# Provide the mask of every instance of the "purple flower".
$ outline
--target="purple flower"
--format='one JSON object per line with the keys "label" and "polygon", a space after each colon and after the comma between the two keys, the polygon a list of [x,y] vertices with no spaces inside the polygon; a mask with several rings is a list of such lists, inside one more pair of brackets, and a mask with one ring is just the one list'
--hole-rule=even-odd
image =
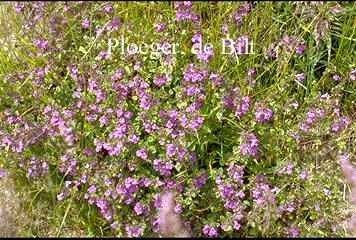
{"label": "purple flower", "polygon": [[257,189],[253,189],[252,192],[253,198],[257,199],[258,198],[261,196],[260,193],[261,192]]}
{"label": "purple flower", "polygon": [[207,234],[211,237],[213,237],[217,235],[217,228],[215,227],[211,227],[209,233]]}
{"label": "purple flower", "polygon": [[319,117],[323,117],[325,115],[325,111],[322,109],[320,109],[316,111],[316,113]]}
{"label": "purple flower", "polygon": [[201,34],[195,34],[192,38],[191,40],[193,43],[200,42],[202,37],[201,38]]}
{"label": "purple flower", "polygon": [[255,111],[255,118],[257,122],[262,123],[263,121],[267,121],[271,118],[273,113],[272,110],[268,109],[268,108],[264,110],[265,109],[259,108]]}
{"label": "purple flower", "polygon": [[102,212],[103,211],[106,209],[107,209],[108,205],[108,204],[109,203],[99,198],[97,198],[96,201],[96,206],[100,208]]}
{"label": "purple flower", "polygon": [[281,214],[282,213],[285,211],[285,206],[284,205],[280,205],[278,208]]}
{"label": "purple flower", "polygon": [[314,207],[315,211],[319,212],[320,210],[320,209],[319,205],[314,205]]}
{"label": "purple flower", "polygon": [[207,235],[209,232],[210,228],[208,224],[205,224],[202,231],[203,233],[203,234]]}
{"label": "purple flower", "polygon": [[324,94],[319,97],[322,99],[329,99],[330,97],[331,96],[327,93]]}
{"label": "purple flower", "polygon": [[126,117],[124,118],[131,119],[129,118],[133,117],[133,113],[129,111],[127,111],[124,116]]}
{"label": "purple flower", "polygon": [[139,234],[140,235],[142,230],[141,227],[135,227],[134,229],[133,236],[137,238],[138,236],[139,238]]}
{"label": "purple flower", "polygon": [[308,111],[307,115],[306,122],[311,123],[313,122],[315,116],[315,112],[313,110],[309,110],[311,111]]}
{"label": "purple flower", "polygon": [[227,225],[224,223],[223,222],[220,226],[222,230],[226,231]]}
{"label": "purple flower", "polygon": [[64,199],[64,194],[63,193],[59,193],[61,194],[57,195],[57,200],[60,201]]}
{"label": "purple flower", "polygon": [[177,213],[182,213],[182,209],[181,205],[177,204],[174,208],[174,211]]}
{"label": "purple flower", "polygon": [[238,231],[240,229],[241,225],[236,221],[232,222],[234,223],[233,228]]}
{"label": "purple flower", "polygon": [[308,173],[304,170],[299,174],[301,175],[299,175],[301,179],[308,179],[309,177]]}
{"label": "purple flower", "polygon": [[242,211],[237,211],[236,213],[235,211],[234,218],[235,219],[238,221],[240,221],[243,217],[242,213],[240,212]]}
{"label": "purple flower", "polygon": [[110,12],[110,11],[112,8],[113,7],[109,4],[108,4],[106,5],[105,5],[104,9],[106,12]]}
{"label": "purple flower", "polygon": [[147,158],[147,155],[145,151],[143,150],[137,150],[136,152],[136,156],[142,158],[144,160],[148,159]]}
{"label": "purple flower", "polygon": [[92,151],[90,149],[86,148],[82,150],[83,154],[87,155],[88,156],[92,156]]}
{"label": "purple flower", "polygon": [[158,23],[156,26],[156,32],[160,32],[164,29],[165,25],[161,23]]}
{"label": "purple flower", "polygon": [[231,199],[233,200],[228,199],[224,205],[225,208],[228,209],[232,209],[232,210],[237,208],[237,207],[239,203],[239,201],[235,199]]}
{"label": "purple flower", "polygon": [[323,190],[326,197],[327,196],[330,194],[330,190],[324,188]]}
{"label": "purple flower", "polygon": [[75,91],[73,94],[73,97],[78,98],[80,98],[81,93],[79,91]]}
{"label": "purple flower", "polygon": [[351,122],[350,118],[343,118],[342,120],[345,125],[349,125]]}
{"label": "purple flower", "polygon": [[6,170],[2,170],[1,168],[0,173],[0,178],[1,178],[7,175],[8,172]]}
{"label": "purple flower", "polygon": [[105,197],[109,197],[111,193],[111,190],[106,190],[104,194]]}
{"label": "purple flower", "polygon": [[249,76],[253,74],[254,72],[255,74],[255,70],[252,68],[251,67],[248,71],[248,74]]}
{"label": "purple flower", "polygon": [[336,124],[332,124],[332,127],[331,125],[332,130],[336,132],[340,129],[342,128],[340,126]]}
{"label": "purple flower", "polygon": [[96,192],[96,187],[93,185],[91,185],[88,189],[89,194],[90,193],[92,193]]}
{"label": "purple flower", "polygon": [[200,23],[200,20],[198,16],[197,15],[193,15],[192,12],[191,4],[189,1],[186,1],[182,2],[175,2],[174,4],[174,8],[176,11],[176,22],[179,22],[185,20],[190,20],[198,24]]}
{"label": "purple flower", "polygon": [[65,187],[68,188],[68,187],[71,183],[71,181],[66,181],[65,183]]}
{"label": "purple flower", "polygon": [[302,123],[300,127],[301,130],[305,132],[306,131],[309,129],[309,126],[303,123]]}
{"label": "purple flower", "polygon": [[289,36],[285,36],[282,40],[280,45],[284,44],[285,43],[289,43],[287,44],[291,43],[291,38]]}
{"label": "purple flower", "polygon": [[2,140],[2,145],[1,146],[3,147],[7,145],[8,146],[12,144],[12,142],[10,138],[6,136],[4,136]]}
{"label": "purple flower", "polygon": [[111,224],[111,228],[116,229],[117,228],[117,224],[118,223],[114,222]]}
{"label": "purple flower", "polygon": [[249,134],[245,132],[241,132],[242,139],[242,143],[240,146],[240,150],[242,155],[244,155],[247,153],[252,156],[255,156],[257,152],[258,148],[258,142],[259,142],[255,135],[251,133],[252,134]]}
{"label": "purple flower", "polygon": [[89,197],[88,202],[91,206],[95,201],[94,199],[90,198]]}
{"label": "purple flower", "polygon": [[296,227],[296,228],[290,231],[289,234],[290,237],[294,237],[298,236],[299,232],[300,232],[300,228],[298,227]]}
{"label": "purple flower", "polygon": [[167,144],[166,147],[166,153],[169,157],[173,157],[175,153],[174,149],[174,145],[172,144]]}
{"label": "purple flower", "polygon": [[222,24],[221,31],[223,35],[226,35],[228,28],[228,27],[225,23],[223,26]]}
{"label": "purple flower", "polygon": [[289,176],[291,174],[294,167],[294,164],[293,163],[289,163],[286,167],[286,172]]}
{"label": "purple flower", "polygon": [[198,189],[202,188],[206,182],[206,174],[205,172],[200,175],[202,176],[193,177],[192,180],[194,186]]}
{"label": "purple flower", "polygon": [[137,202],[134,207],[134,210],[137,215],[141,215],[143,212],[143,210],[141,206],[140,202]]}
{"label": "purple flower", "polygon": [[304,73],[299,73],[301,74],[296,74],[295,76],[299,82],[303,82],[304,78],[305,80]]}
{"label": "purple flower", "polygon": [[81,22],[82,27],[87,28],[88,28],[90,23],[88,19],[86,19]]}
{"label": "purple flower", "polygon": [[296,49],[296,53],[300,55],[301,54],[302,54],[305,49],[305,46],[303,45],[299,45]]}
{"label": "purple flower", "polygon": [[20,12],[21,12],[24,7],[24,4],[23,3],[19,3],[15,5],[14,4],[13,8],[15,11],[19,13]]}
{"label": "purple flower", "polygon": [[199,49],[199,45],[200,44],[196,43],[193,45],[194,51],[198,54],[196,54],[198,59],[202,60],[204,64],[207,64],[212,56],[214,56],[213,48],[211,46],[207,47],[207,51],[201,52],[199,52],[198,47]]}
{"label": "purple flower", "polygon": [[134,66],[134,70],[138,70],[139,69],[141,64],[139,63],[141,62],[136,62]]}
{"label": "purple flower", "polygon": [[111,78],[113,78],[111,79],[115,81],[120,78],[123,74],[121,70],[117,71]]}
{"label": "purple flower", "polygon": [[277,187],[275,187],[270,191],[277,194],[278,193],[282,190],[281,189]]}
{"label": "purple flower", "polygon": [[287,211],[290,213],[294,212],[295,209],[294,208],[291,204],[289,206],[288,204]]}
{"label": "purple flower", "polygon": [[229,198],[234,192],[232,188],[232,185],[228,183],[228,185],[227,183],[224,187],[220,186],[222,187],[218,186],[220,187],[222,191],[221,196],[224,198]]}
{"label": "purple flower", "polygon": [[339,81],[340,79],[341,78],[337,75],[334,75],[333,78],[335,81]]}

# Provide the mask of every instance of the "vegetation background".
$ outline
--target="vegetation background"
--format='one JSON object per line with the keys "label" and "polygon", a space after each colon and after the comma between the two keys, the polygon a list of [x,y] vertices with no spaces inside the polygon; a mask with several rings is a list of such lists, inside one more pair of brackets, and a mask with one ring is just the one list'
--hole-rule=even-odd
{"label": "vegetation background", "polygon": [[[356,26],[356,3],[336,1],[228,2],[0,2],[0,208],[0,236],[51,237],[92,236],[158,236],[160,224],[157,218],[162,204],[161,193],[168,190],[176,194],[174,211],[181,216],[194,237],[317,237],[354,236],[356,195],[354,191],[356,179],[353,163],[356,150],[355,124]],[[157,60],[141,54],[123,55],[115,48],[110,56],[107,51],[109,38],[114,39],[125,38],[126,43],[179,43],[179,50],[176,54],[162,53]],[[222,55],[220,39],[229,38],[238,46],[247,40],[254,43],[254,53]],[[191,53],[192,46],[200,41],[213,44],[213,51],[200,54]]]}

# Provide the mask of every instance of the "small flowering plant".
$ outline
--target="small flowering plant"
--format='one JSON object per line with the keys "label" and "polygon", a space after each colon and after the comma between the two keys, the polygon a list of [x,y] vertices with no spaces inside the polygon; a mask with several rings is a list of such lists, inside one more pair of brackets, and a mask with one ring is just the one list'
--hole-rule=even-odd
{"label": "small flowering plant", "polygon": [[[24,44],[13,45],[16,55],[0,47],[0,127],[1,160],[23,195],[30,194],[29,208],[48,201],[54,216],[46,219],[52,235],[64,236],[70,224],[91,236],[144,237],[164,236],[197,237],[291,237],[340,236],[344,233],[337,217],[346,203],[342,197],[339,166],[335,161],[343,150],[354,156],[355,109],[354,104],[355,56],[341,48],[335,50],[333,45],[356,47],[346,27],[352,24],[340,22],[343,39],[332,38],[333,44],[321,42],[313,49],[314,38],[309,35],[312,25],[304,20],[306,11],[315,11],[315,7],[302,7],[296,3],[202,2],[168,2],[121,3],[117,2],[10,2],[1,6],[21,23],[21,29],[8,27],[4,29]],[[336,11],[340,3],[325,3],[319,13],[347,20],[347,11]],[[221,51],[221,43],[227,44],[239,54],[226,54]],[[149,54],[143,52],[147,42],[158,48]],[[123,49],[112,47],[116,39]],[[38,229],[34,220],[28,228]],[[345,3],[345,10],[355,6],[350,3]],[[164,49],[175,44],[178,49]],[[292,17],[292,10],[301,15]]]}

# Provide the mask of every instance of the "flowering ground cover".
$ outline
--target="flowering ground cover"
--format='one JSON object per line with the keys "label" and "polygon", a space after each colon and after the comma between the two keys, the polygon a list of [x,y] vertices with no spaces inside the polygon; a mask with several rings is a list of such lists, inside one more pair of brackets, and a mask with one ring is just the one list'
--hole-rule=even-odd
{"label": "flowering ground cover", "polygon": [[[17,229],[0,235],[35,236],[91,236],[144,237],[167,236],[220,237],[331,237],[352,235],[356,227],[356,216],[351,204],[356,204],[354,160],[356,151],[355,120],[356,80],[356,2],[195,2],[1,2],[0,29],[0,145],[1,178],[6,178],[6,184],[15,189],[16,209],[10,214]],[[167,228],[168,217],[172,228]]]}

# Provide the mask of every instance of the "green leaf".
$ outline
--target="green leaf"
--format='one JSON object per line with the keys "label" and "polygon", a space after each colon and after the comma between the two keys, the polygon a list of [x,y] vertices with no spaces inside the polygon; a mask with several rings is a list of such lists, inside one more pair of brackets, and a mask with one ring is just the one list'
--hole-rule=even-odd
{"label": "green leaf", "polygon": [[174,167],[177,171],[181,171],[179,170],[182,168],[182,164],[179,162],[177,162]]}
{"label": "green leaf", "polygon": [[191,205],[192,201],[192,198],[190,197],[186,197],[183,201],[185,205]]}
{"label": "green leaf", "polygon": [[84,47],[82,46],[79,47],[79,52],[81,52],[85,54],[86,54],[86,51]]}
{"label": "green leaf", "polygon": [[155,139],[151,136],[150,136],[147,138],[147,142],[152,143],[154,140]]}
{"label": "green leaf", "polygon": [[185,108],[187,106],[187,102],[184,101],[179,103],[178,102],[177,107],[180,109]]}

